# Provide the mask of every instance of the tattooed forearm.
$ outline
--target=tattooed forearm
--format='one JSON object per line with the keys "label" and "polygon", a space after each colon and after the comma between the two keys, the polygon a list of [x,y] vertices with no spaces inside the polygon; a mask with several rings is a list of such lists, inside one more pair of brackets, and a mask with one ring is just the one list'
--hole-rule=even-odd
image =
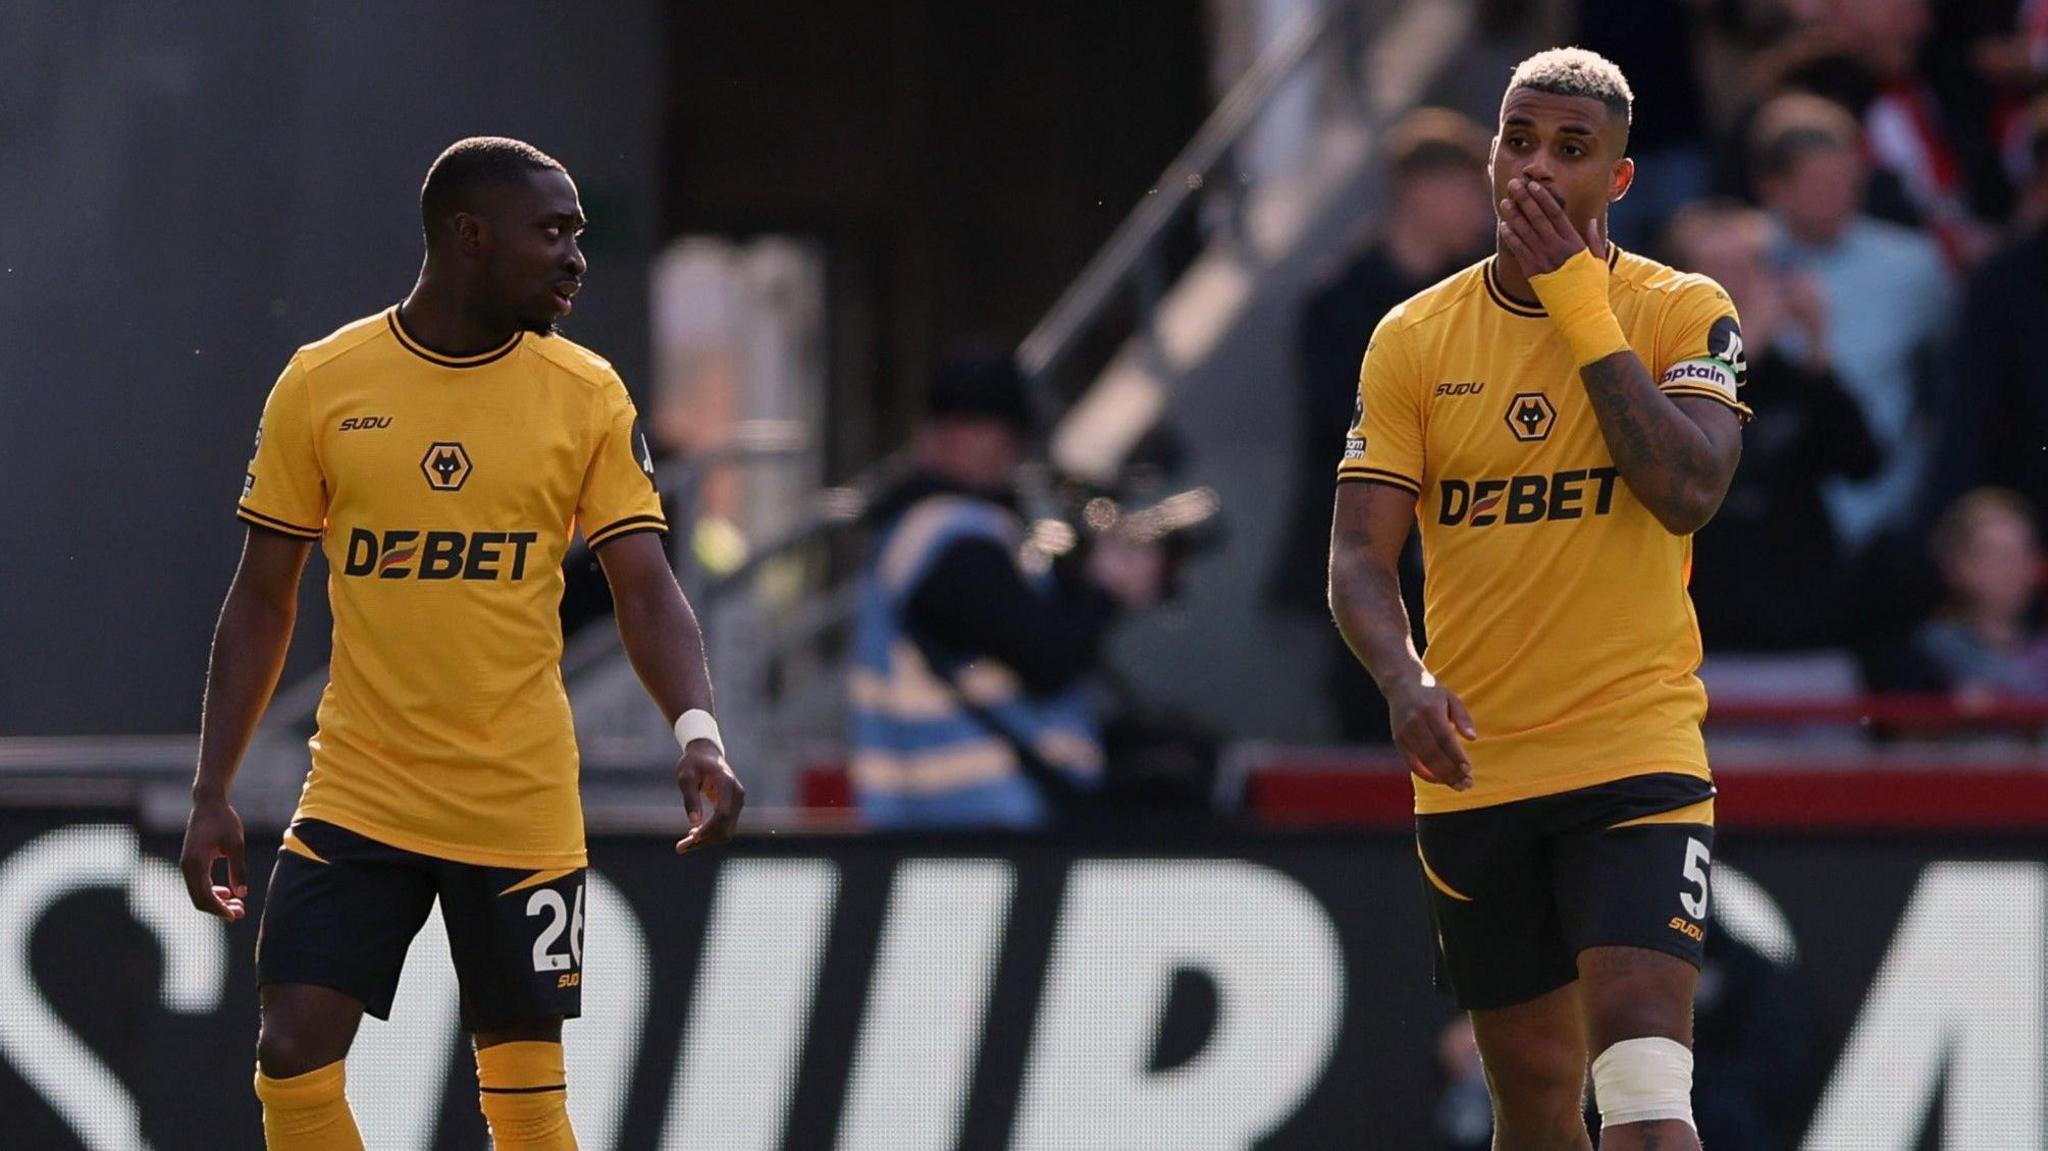
{"label": "tattooed forearm", "polygon": [[1339,630],[1350,648],[1377,680],[1415,658],[1409,620],[1396,573],[1379,563],[1362,535],[1339,534],[1331,556],[1329,595],[1331,608]]}
{"label": "tattooed forearm", "polygon": [[[1633,352],[1622,351],[1585,366],[1580,373],[1615,465],[1633,493],[1667,529],[1678,535],[1694,532],[1710,520],[1727,491],[1739,455],[1740,437],[1732,412],[1717,416],[1710,409],[1700,418],[1657,389],[1643,363]],[[1713,401],[1689,401],[1709,405]]]}
{"label": "tattooed forearm", "polygon": [[1338,629],[1356,656],[1380,684],[1390,683],[1390,677],[1411,679],[1420,666],[1398,577],[1399,558],[1413,514],[1413,496],[1367,483],[1340,486],[1329,560],[1329,603]]}

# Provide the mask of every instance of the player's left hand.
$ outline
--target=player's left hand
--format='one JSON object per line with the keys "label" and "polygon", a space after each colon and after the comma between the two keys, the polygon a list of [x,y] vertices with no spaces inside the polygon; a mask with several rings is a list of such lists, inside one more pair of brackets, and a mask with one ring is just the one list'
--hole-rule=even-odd
{"label": "player's left hand", "polygon": [[1508,198],[1500,200],[1498,232],[1503,246],[1513,255],[1525,274],[1532,277],[1555,271],[1578,252],[1586,251],[1603,260],[1608,250],[1602,222],[1597,218],[1588,222],[1583,231],[1575,227],[1566,215],[1562,199],[1550,186],[1518,176],[1509,181]]}
{"label": "player's left hand", "polygon": [[692,829],[674,845],[677,854],[726,842],[732,837],[745,801],[745,790],[721,752],[708,739],[693,742],[678,762],[675,775]]}
{"label": "player's left hand", "polygon": [[[181,852],[180,867],[194,907],[232,923],[246,916],[247,876],[245,834],[240,817],[224,798],[207,800],[195,798]],[[227,885],[214,883],[214,866],[221,858],[227,860]]]}

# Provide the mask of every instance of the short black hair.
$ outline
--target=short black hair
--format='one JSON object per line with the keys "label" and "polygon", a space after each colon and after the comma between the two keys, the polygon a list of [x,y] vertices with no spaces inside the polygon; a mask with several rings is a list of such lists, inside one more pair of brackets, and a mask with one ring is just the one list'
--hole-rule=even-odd
{"label": "short black hair", "polygon": [[1958,556],[1970,543],[1975,532],[1986,520],[2002,515],[2020,520],[2031,527],[2037,522],[2035,510],[2029,501],[2011,490],[1993,487],[1979,487],[1957,498],[1939,516],[1929,537],[1929,547],[1938,560],[1949,560]]}
{"label": "short black hair", "polygon": [[1422,107],[1404,116],[1386,132],[1384,149],[1397,180],[1444,171],[1469,172],[1483,177],[1486,169],[1489,133],[1463,114],[1443,108]]}
{"label": "short black hair", "polygon": [[1854,151],[1860,146],[1861,130],[1854,115],[1840,104],[1815,94],[1793,91],[1774,96],[1757,111],[1751,127],[1750,162],[1757,175],[1768,178],[1787,175],[1807,156],[1824,152]]}
{"label": "short black hair", "polygon": [[930,420],[985,419],[1000,421],[1023,433],[1029,433],[1035,422],[1027,384],[1011,353],[985,341],[972,341],[953,348],[935,368],[930,379],[925,400],[925,415]]}
{"label": "short black hair", "polygon": [[1619,66],[1597,53],[1578,47],[1560,47],[1539,52],[1522,61],[1513,71],[1502,101],[1522,88],[1559,95],[1597,99],[1611,114],[1621,117],[1625,126],[1632,124],[1632,89]]}
{"label": "short black hair", "polygon": [[1761,210],[1733,196],[1712,196],[1680,204],[1672,213],[1659,239],[1660,259],[1681,269],[1697,270],[1698,253],[1723,241],[1729,234],[1747,230],[1758,236],[1768,235],[1768,216]]}
{"label": "short black hair", "polygon": [[498,136],[473,136],[456,141],[441,152],[429,169],[421,193],[421,212],[423,231],[429,244],[433,243],[436,224],[469,206],[471,195],[480,187],[521,181],[532,172],[553,170],[567,174],[563,165],[539,149],[521,140]]}

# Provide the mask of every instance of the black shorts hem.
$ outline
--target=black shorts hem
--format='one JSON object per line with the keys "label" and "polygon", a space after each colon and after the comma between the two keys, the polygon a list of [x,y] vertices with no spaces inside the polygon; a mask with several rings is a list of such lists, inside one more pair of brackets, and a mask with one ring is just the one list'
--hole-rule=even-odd
{"label": "black shorts hem", "polygon": [[1622,940],[1596,940],[1580,943],[1578,954],[1597,947],[1629,948],[1650,951],[1674,956],[1686,961],[1697,970],[1703,966],[1703,944],[1680,938],[1674,931],[1671,942],[1647,941],[1639,938]]}
{"label": "black shorts hem", "polygon": [[1436,991],[1450,998],[1463,1011],[1483,1011],[1503,1009],[1524,1004],[1572,984],[1577,978],[1576,969],[1568,973],[1554,971],[1545,977],[1528,979],[1520,986],[1509,987],[1493,986],[1467,994],[1460,991],[1455,978],[1442,968],[1443,960],[1439,954],[1439,968],[1433,982]]}
{"label": "black shorts hem", "polygon": [[391,994],[368,993],[360,984],[355,985],[344,975],[334,974],[334,969],[318,962],[308,963],[296,969],[288,961],[282,964],[266,963],[258,974],[256,988],[281,985],[302,985],[319,987],[346,995],[361,1002],[365,1013],[381,1021],[388,1021],[395,998],[395,988]]}

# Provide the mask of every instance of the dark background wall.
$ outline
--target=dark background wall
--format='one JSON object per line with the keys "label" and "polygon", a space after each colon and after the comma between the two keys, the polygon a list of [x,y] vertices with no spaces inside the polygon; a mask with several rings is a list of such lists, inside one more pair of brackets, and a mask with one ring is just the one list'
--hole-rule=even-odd
{"label": "dark background wall", "polygon": [[[231,513],[262,399],[293,348],[403,297],[420,261],[417,188],[437,150],[463,134],[519,135],[556,154],[578,178],[592,223],[590,285],[566,331],[613,358],[636,387],[646,365],[646,259],[657,243],[657,128],[665,17],[654,2],[606,5],[600,20],[571,5],[511,4],[167,5],[129,1],[0,8],[0,383],[0,734],[194,731],[208,637],[243,534]],[[314,560],[289,676],[325,658],[324,567]]]}
{"label": "dark background wall", "polygon": [[854,5],[785,0],[695,6],[674,24],[666,114],[666,218],[672,232],[796,232],[825,240],[833,354],[828,473],[836,477],[900,441],[928,367],[947,345],[970,336],[1017,342],[1043,315],[1198,127],[1210,104],[1202,3],[1198,1],[881,0]]}

